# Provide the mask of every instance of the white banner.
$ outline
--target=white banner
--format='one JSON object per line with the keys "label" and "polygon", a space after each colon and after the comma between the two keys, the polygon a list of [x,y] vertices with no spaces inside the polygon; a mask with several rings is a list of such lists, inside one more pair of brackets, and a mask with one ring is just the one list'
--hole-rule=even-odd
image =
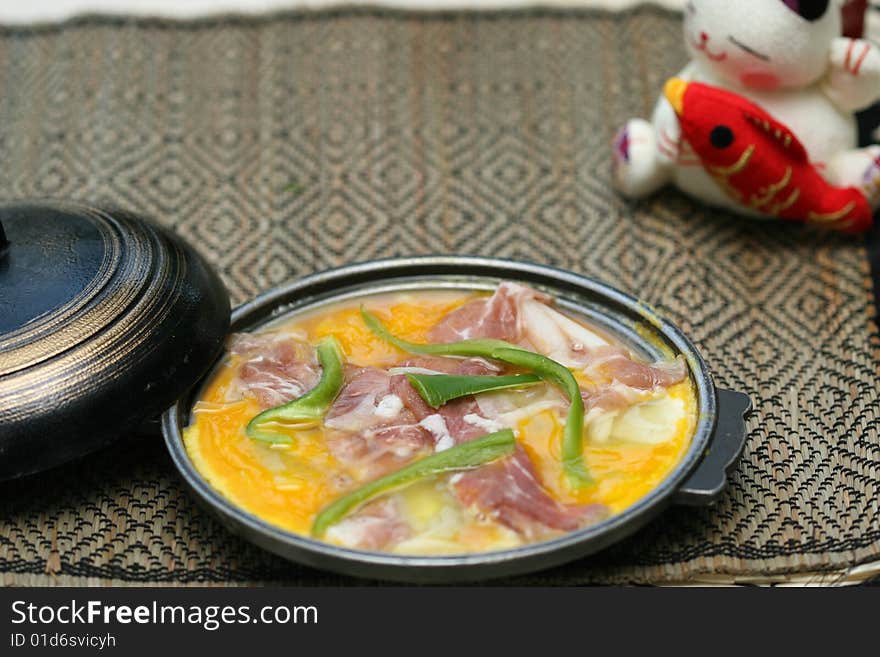
{"label": "white banner", "polygon": [[[244,13],[249,14],[288,9],[342,6],[378,6],[422,10],[451,9],[495,9],[537,7],[597,7],[616,10],[646,4],[645,0],[30,0],[26,2],[3,0],[0,4],[0,23],[15,24],[63,20],[80,14],[89,13],[187,18],[227,13]],[[869,35],[880,40],[880,11],[871,11],[869,18]],[[664,6],[673,9],[682,9],[686,0],[649,0],[649,4]],[[872,0],[872,5],[880,8],[880,0]]]}

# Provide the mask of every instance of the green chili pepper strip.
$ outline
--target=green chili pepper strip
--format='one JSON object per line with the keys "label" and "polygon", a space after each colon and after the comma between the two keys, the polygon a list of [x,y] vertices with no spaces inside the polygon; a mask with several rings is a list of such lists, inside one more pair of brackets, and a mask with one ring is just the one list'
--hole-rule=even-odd
{"label": "green chili pepper strip", "polygon": [[569,369],[557,362],[544,356],[515,347],[503,349],[496,349],[491,357],[513,365],[532,370],[546,380],[561,388],[570,401],[569,409],[564,427],[561,454],[564,473],[570,486],[576,489],[590,486],[594,483],[583,460],[584,407],[579,385]]}
{"label": "green chili pepper strip", "polygon": [[542,381],[541,377],[531,374],[521,374],[509,376],[486,376],[406,374],[408,380],[421,396],[432,408],[437,409],[454,399],[485,392],[489,392],[534,385]]}
{"label": "green chili pepper strip", "polygon": [[589,486],[594,483],[583,461],[584,408],[579,385],[568,368],[544,356],[523,349],[505,341],[489,339],[476,339],[444,344],[415,344],[392,335],[377,317],[361,306],[361,314],[366,324],[375,334],[402,350],[417,354],[462,356],[490,358],[530,370],[542,378],[561,388],[571,402],[564,429],[561,454],[563,467],[569,485],[577,489]]}
{"label": "green chili pepper strip", "polygon": [[322,375],[317,385],[304,395],[285,404],[264,411],[253,418],[246,427],[246,434],[251,438],[258,441],[276,444],[288,444],[293,441],[290,437],[279,433],[263,430],[262,425],[272,422],[282,423],[304,429],[316,425],[324,416],[326,412],[337,396],[343,384],[343,366],[341,349],[337,341],[332,335],[321,341],[317,348],[317,356],[322,369]]}
{"label": "green chili pepper strip", "polygon": [[356,508],[377,497],[406,486],[418,481],[450,472],[474,468],[512,454],[515,448],[515,438],[512,430],[506,429],[453,447],[421,459],[397,471],[373,481],[338,499],[320,512],[315,519],[312,528],[312,535],[320,538],[330,526],[338,522]]}

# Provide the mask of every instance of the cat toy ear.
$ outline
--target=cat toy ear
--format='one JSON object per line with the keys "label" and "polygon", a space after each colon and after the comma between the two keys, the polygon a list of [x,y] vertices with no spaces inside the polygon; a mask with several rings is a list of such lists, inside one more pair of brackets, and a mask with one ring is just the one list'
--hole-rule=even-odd
{"label": "cat toy ear", "polygon": [[781,0],[785,6],[806,20],[812,22],[821,19],[827,12],[831,3],[830,0]]}

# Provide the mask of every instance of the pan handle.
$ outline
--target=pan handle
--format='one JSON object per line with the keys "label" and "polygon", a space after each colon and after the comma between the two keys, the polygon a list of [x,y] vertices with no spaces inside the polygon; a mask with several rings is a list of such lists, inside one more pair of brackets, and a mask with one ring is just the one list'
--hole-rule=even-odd
{"label": "pan handle", "polygon": [[745,420],[752,408],[751,399],[743,393],[725,389],[717,389],[718,407],[717,422],[709,445],[702,460],[675,494],[674,503],[692,506],[703,506],[715,502],[720,496],[726,486],[728,473],[732,470],[743,451],[747,433]]}

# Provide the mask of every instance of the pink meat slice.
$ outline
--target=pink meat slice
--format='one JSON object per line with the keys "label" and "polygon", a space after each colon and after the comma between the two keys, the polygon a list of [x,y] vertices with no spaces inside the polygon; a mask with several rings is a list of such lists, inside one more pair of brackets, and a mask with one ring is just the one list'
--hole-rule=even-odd
{"label": "pink meat slice", "polygon": [[687,375],[687,368],[683,359],[677,357],[674,361],[651,364],[641,363],[633,360],[622,350],[618,348],[611,348],[607,351],[594,355],[595,360],[592,366],[609,377],[627,386],[641,390],[649,390],[659,387],[668,387],[684,380]]}
{"label": "pink meat slice", "polygon": [[598,409],[602,411],[615,411],[624,409],[639,401],[642,397],[642,393],[637,389],[628,387],[602,386],[592,386],[581,389],[581,396],[586,410]]}
{"label": "pink meat slice", "polygon": [[416,424],[402,424],[368,429],[358,433],[327,431],[327,445],[333,455],[358,481],[369,481],[400,469],[418,457],[432,453],[434,441],[430,433]]}
{"label": "pink meat slice", "polygon": [[351,431],[359,431],[380,424],[384,419],[376,415],[376,407],[383,398],[391,393],[390,383],[391,377],[387,371],[372,367],[358,367],[348,365],[344,367],[344,385],[325,417],[325,425],[330,428]]}
{"label": "pink meat slice", "polygon": [[477,424],[466,422],[465,417],[474,416],[484,417],[481,413],[479,406],[472,397],[466,397],[448,403],[441,408],[439,413],[443,419],[450,434],[457,443],[467,442],[487,434],[487,429]]}
{"label": "pink meat slice", "polygon": [[520,446],[513,455],[504,459],[461,474],[455,481],[454,490],[459,500],[466,506],[477,509],[480,513],[506,526],[528,539],[535,539],[550,530],[571,531],[603,519],[608,514],[605,505],[587,505],[583,506],[563,505],[552,498],[541,485],[530,459]]}
{"label": "pink meat slice", "polygon": [[[429,339],[433,342],[451,342],[476,338],[491,338],[514,343],[531,349],[527,336],[529,329],[540,330],[524,323],[531,321],[523,310],[524,306],[536,307],[534,302],[550,306],[553,300],[545,294],[516,283],[501,283],[491,297],[472,301],[448,314],[429,332]],[[669,363],[646,364],[635,361],[622,349],[610,345],[591,350],[586,349],[580,344],[571,344],[566,346],[570,353],[585,365],[598,367],[607,376],[626,385],[643,390],[669,386],[684,380],[688,370],[680,359]]]}
{"label": "pink meat slice", "polygon": [[370,480],[398,469],[419,456],[432,452],[434,442],[430,433],[419,425],[416,416],[405,407],[390,417],[377,411],[380,403],[394,393],[391,386],[392,378],[389,372],[375,368],[345,367],[346,383],[325,417],[328,446],[335,458],[360,480]]}
{"label": "pink meat slice", "polygon": [[[431,408],[411,385],[404,374],[391,377],[391,389],[402,401],[405,407],[420,421],[430,415],[438,413],[444,416],[465,415],[460,412],[466,408],[468,412],[478,412],[472,397],[454,400],[438,410]],[[399,367],[422,369],[446,374],[463,375],[492,375],[497,374],[501,371],[499,367],[484,359],[474,358],[463,359],[444,357],[417,357],[406,361]]]}
{"label": "pink meat slice", "polygon": [[503,365],[481,358],[466,358],[431,356],[419,356],[408,359],[394,369],[401,369],[410,368],[420,370],[428,370],[436,373],[474,376],[499,374],[504,370]]}
{"label": "pink meat slice", "polygon": [[317,361],[315,349],[306,343],[289,337],[273,335],[234,334],[231,339],[230,352],[242,359],[233,388],[233,392],[256,400],[262,408],[271,408],[288,402],[302,395],[313,387],[320,378],[320,367]]}
{"label": "pink meat slice", "polygon": [[[471,396],[450,401],[439,409],[434,409],[426,403],[404,375],[394,375],[391,382],[392,390],[400,399],[407,408],[419,422],[431,415],[436,414],[442,418],[450,434],[456,443],[468,441],[486,434],[486,430],[463,419],[470,414],[480,415],[480,410],[475,399]],[[414,367],[451,374],[472,375],[490,375],[497,374],[499,369],[484,359],[461,359],[437,357],[421,357],[412,359],[404,363],[403,367]]]}
{"label": "pink meat slice", "polygon": [[491,297],[472,301],[450,313],[433,328],[429,334],[430,341],[443,343],[468,339],[485,338],[499,339],[517,343],[521,336],[521,328],[519,324],[519,304],[526,298],[548,301],[549,297],[532,289],[515,283],[502,282]]}
{"label": "pink meat slice", "polygon": [[393,499],[386,498],[366,505],[354,513],[334,525],[328,532],[329,536],[341,542],[348,547],[367,550],[388,550],[398,543],[410,537],[412,532],[410,526],[403,518]]}
{"label": "pink meat slice", "polygon": [[[450,313],[437,324],[428,335],[432,342],[450,342],[467,339],[482,338],[499,339],[514,343],[529,349],[533,348],[530,337],[545,337],[547,321],[560,337],[566,333],[556,323],[569,327],[576,326],[572,321],[555,312],[529,313],[526,308],[539,308],[538,303],[550,307],[553,299],[535,290],[515,283],[506,282],[499,285],[492,297],[472,301]],[[669,386],[684,380],[687,370],[681,358],[669,363],[646,364],[634,361],[624,349],[610,345],[590,349],[576,340],[569,344],[556,345],[580,366],[598,369],[601,374],[626,385],[643,390]]]}
{"label": "pink meat slice", "polygon": [[392,390],[402,401],[405,407],[419,422],[432,415],[438,415],[443,419],[451,437],[458,443],[467,441],[486,434],[486,430],[465,421],[464,417],[470,414],[480,414],[480,410],[472,396],[450,401],[439,409],[433,409],[425,402],[404,376],[395,376],[392,381]]}
{"label": "pink meat slice", "polygon": [[426,403],[404,375],[396,375],[391,378],[391,390],[401,400],[404,407],[414,417],[417,423],[435,412],[437,412]]}

